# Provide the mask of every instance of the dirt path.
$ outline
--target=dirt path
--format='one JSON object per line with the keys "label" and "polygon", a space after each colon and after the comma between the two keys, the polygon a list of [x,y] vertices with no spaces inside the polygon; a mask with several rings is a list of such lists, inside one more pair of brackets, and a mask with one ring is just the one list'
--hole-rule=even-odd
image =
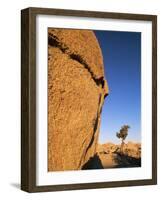
{"label": "dirt path", "polygon": [[103,166],[103,168],[112,168],[129,167],[140,167],[141,165],[141,159],[138,159],[123,155],[122,155],[115,153],[101,153],[103,154],[99,154],[99,157]]}
{"label": "dirt path", "polygon": [[115,155],[112,153],[108,154],[99,154],[100,159],[104,168],[112,168],[117,167],[118,163],[116,162]]}

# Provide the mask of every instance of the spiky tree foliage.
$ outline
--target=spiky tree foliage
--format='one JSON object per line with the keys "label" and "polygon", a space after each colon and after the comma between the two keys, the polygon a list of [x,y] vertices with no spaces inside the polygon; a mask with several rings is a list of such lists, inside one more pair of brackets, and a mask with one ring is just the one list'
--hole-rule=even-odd
{"label": "spiky tree foliage", "polygon": [[120,140],[121,138],[121,142],[120,153],[123,153],[124,140],[125,140],[128,134],[128,129],[131,127],[129,125],[125,125],[121,127],[120,131],[116,133],[116,135]]}

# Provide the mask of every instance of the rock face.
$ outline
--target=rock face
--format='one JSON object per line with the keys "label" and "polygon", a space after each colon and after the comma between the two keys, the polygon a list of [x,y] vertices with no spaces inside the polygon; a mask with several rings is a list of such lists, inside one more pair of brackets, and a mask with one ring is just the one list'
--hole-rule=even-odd
{"label": "rock face", "polygon": [[50,28],[48,30],[48,171],[77,170],[82,169],[85,164],[94,157],[98,140],[100,121],[100,116],[102,107],[104,100],[108,93],[108,88],[107,83],[104,77],[104,71],[102,54],[97,39],[92,31],[82,30],[56,29]]}

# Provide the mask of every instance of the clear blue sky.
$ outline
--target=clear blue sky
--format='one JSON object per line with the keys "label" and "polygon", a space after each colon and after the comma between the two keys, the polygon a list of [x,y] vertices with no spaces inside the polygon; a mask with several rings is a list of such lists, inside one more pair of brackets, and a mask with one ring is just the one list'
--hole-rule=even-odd
{"label": "clear blue sky", "polygon": [[126,124],[130,125],[129,134],[126,141],[136,141],[141,142],[141,78],[141,33],[135,32],[104,31],[95,31],[95,34],[99,42],[103,54],[105,71],[105,75],[108,82],[109,88],[109,95],[106,97],[102,111],[102,116],[99,142],[102,143],[110,142],[119,143],[120,141],[116,136],[116,132],[119,131],[122,125]]}

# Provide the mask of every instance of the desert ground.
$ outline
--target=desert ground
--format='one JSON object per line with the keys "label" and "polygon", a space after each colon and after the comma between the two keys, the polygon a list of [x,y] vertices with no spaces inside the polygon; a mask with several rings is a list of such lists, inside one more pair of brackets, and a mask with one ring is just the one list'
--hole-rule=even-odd
{"label": "desert ground", "polygon": [[140,167],[141,165],[141,144],[139,143],[129,142],[125,144],[124,145],[123,151],[121,154],[120,149],[120,145],[115,144],[111,143],[102,144],[98,144],[97,148],[97,152],[94,157],[95,158],[91,158],[90,162],[86,163],[85,168],[86,169],[99,169],[118,168],[136,167]]}

